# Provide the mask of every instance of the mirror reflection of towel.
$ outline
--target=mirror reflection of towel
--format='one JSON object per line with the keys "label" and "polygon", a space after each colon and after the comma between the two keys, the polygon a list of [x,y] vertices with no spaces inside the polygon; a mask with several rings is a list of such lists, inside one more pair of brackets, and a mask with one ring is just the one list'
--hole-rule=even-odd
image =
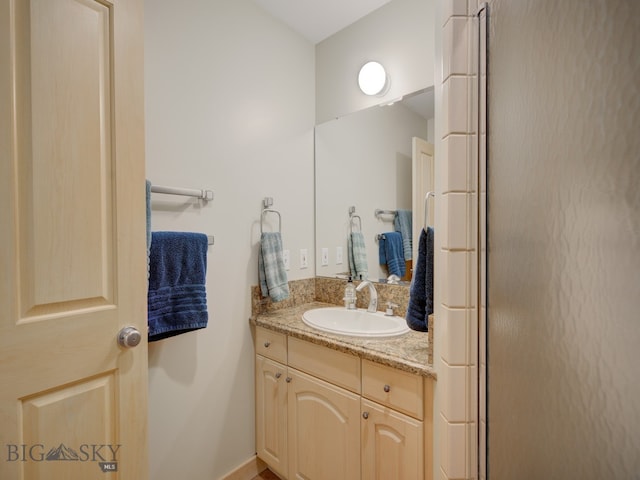
{"label": "mirror reflection of towel", "polygon": [[413,235],[412,226],[412,210],[402,210],[400,209],[396,211],[394,219],[394,227],[396,232],[400,232],[402,236],[404,259],[406,261],[412,260],[412,252],[413,246],[412,233]]}
{"label": "mirror reflection of towel", "polygon": [[348,239],[348,257],[350,269],[350,272],[353,278],[359,280],[363,280],[368,278],[368,266],[367,262],[365,241],[362,232],[352,232]]}
{"label": "mirror reflection of towel", "polygon": [[386,232],[379,238],[379,250],[380,264],[382,265],[386,264],[389,275],[396,275],[402,278],[406,272],[406,265],[404,260],[403,243],[402,235],[398,232]]}

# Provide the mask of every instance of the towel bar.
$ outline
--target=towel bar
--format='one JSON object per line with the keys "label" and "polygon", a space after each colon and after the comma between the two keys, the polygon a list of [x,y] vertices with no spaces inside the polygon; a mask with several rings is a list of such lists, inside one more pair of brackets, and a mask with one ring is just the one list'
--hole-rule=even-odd
{"label": "towel bar", "polygon": [[208,190],[190,189],[174,187],[155,185],[151,185],[151,192],[157,193],[186,196],[194,197],[202,199],[206,201],[212,201],[214,198],[214,194],[212,190]]}
{"label": "towel bar", "polygon": [[394,215],[396,214],[396,210],[390,210],[376,209],[375,212],[374,211],[376,217],[383,215]]}

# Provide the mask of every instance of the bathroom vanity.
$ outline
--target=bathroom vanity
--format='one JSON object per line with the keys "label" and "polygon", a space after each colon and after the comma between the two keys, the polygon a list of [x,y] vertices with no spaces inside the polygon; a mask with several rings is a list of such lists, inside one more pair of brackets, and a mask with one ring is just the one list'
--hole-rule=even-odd
{"label": "bathroom vanity", "polygon": [[398,337],[387,339],[368,339],[329,334],[315,330],[301,322],[302,314],[309,309],[331,306],[319,302],[256,315],[251,321],[255,326],[256,375],[256,439],[257,455],[275,472],[284,479],[306,478],[311,480],[387,478],[397,480],[432,479],[432,459],[433,385],[435,374],[429,360],[430,349],[426,334],[412,331]]}

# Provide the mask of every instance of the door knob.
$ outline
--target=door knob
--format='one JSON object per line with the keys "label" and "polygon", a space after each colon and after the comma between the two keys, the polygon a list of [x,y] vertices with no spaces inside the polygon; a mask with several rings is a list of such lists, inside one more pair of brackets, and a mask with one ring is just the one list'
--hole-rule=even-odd
{"label": "door knob", "polygon": [[128,326],[121,329],[118,334],[118,343],[121,347],[126,348],[132,348],[136,346],[140,343],[142,337],[139,331],[135,327],[131,326]]}

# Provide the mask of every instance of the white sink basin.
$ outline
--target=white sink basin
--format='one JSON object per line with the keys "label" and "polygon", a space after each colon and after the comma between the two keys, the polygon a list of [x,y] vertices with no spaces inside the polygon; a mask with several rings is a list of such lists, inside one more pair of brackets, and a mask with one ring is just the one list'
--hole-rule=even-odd
{"label": "white sink basin", "polygon": [[401,335],[409,331],[405,319],[397,316],[386,316],[383,312],[370,313],[363,309],[349,310],[343,307],[328,307],[305,311],[302,317],[304,323],[314,328],[331,333],[357,337],[391,337]]}

